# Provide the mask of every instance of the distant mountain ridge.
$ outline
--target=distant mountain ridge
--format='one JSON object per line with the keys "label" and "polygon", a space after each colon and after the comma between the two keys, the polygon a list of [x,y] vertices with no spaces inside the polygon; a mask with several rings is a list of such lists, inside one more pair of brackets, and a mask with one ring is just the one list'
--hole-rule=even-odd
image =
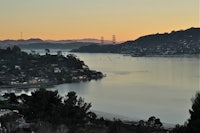
{"label": "distant mountain ridge", "polygon": [[96,53],[114,53],[131,54],[132,56],[159,55],[170,55],[191,54],[200,54],[200,28],[191,28],[189,29],[177,31],[172,31],[171,33],[155,34],[154,34],[143,36],[133,41],[129,41],[122,43],[118,45],[112,45],[100,46],[94,45],[82,47],[78,49],[72,50],[74,52],[86,52],[91,53],[89,52]]}
{"label": "distant mountain ridge", "polygon": [[0,41],[0,47],[6,48],[5,47],[17,45],[18,46],[21,48],[32,49],[41,49],[45,48],[58,49],[73,49],[78,48],[83,46],[94,45],[105,45],[110,44],[113,42],[105,39],[103,44],[101,44],[101,40],[89,38],[88,39],[64,40],[44,40],[37,38],[30,38],[32,39],[24,40],[23,39],[17,40],[6,40]]}
{"label": "distant mountain ridge", "polygon": [[[70,43],[80,42],[84,42],[88,43],[86,42],[90,43],[94,43],[101,44],[101,40],[97,39],[90,38],[86,38],[84,39],[80,39],[66,40],[56,40],[58,41],[52,40],[46,40],[46,42],[61,43]],[[103,40],[104,44],[112,44],[112,41],[110,40]]]}
{"label": "distant mountain ridge", "polygon": [[0,41],[0,45],[13,45],[26,44],[36,43],[40,43],[44,42],[44,41],[38,38],[30,38],[32,39],[24,40],[22,39],[18,40],[4,40]]}
{"label": "distant mountain ridge", "polygon": [[26,44],[18,45],[20,48],[25,49],[47,49],[45,48],[52,49],[75,49],[79,48],[83,46],[94,45],[99,45],[95,43],[83,42],[79,42],[63,43],[59,43],[47,42],[43,42],[41,43],[36,43]]}

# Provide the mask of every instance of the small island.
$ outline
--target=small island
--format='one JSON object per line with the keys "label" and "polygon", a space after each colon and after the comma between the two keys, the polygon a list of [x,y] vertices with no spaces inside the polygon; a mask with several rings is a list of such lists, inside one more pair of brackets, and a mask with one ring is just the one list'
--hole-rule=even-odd
{"label": "small island", "polygon": [[5,49],[0,49],[0,88],[30,88],[32,87],[36,88],[45,87],[58,84],[67,83],[80,82],[84,81],[97,80],[102,78],[105,76],[101,72],[93,71],[95,70],[90,70],[88,66],[76,56],[72,54],[67,55],[66,57],[62,55],[62,51],[58,51],[57,55],[51,55],[49,49],[45,49],[47,55],[40,55],[33,51],[29,54],[25,52],[21,51],[20,47],[15,46],[11,48],[9,47]]}

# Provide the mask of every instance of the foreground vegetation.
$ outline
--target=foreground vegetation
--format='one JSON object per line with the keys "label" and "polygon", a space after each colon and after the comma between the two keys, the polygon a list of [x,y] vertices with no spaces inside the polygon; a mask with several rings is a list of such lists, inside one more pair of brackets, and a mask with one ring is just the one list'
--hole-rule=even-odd
{"label": "foreground vegetation", "polygon": [[[124,122],[116,119],[112,121],[110,120],[106,120],[103,118],[98,118],[94,112],[90,111],[91,105],[92,104],[84,102],[83,98],[77,96],[75,92],[69,92],[64,98],[59,95],[57,91],[48,91],[45,89],[41,89],[31,93],[31,96],[24,94],[17,96],[13,93],[6,93],[3,97],[7,99],[0,102],[0,108],[12,110],[18,110],[18,115],[24,118],[29,125],[28,127],[19,128],[15,128],[15,130],[11,128],[9,130],[13,132],[29,132],[33,131],[38,133],[42,132],[49,133],[54,132],[65,133],[128,133],[137,132],[141,133],[146,132],[165,132],[168,130],[163,129],[162,124],[159,119],[154,117],[150,117],[148,121],[140,121],[139,123],[135,122]],[[9,128],[8,125],[11,125],[15,120],[16,115],[12,116],[13,115],[4,115],[6,116],[0,117],[0,121],[3,126]]]}
{"label": "foreground vegetation", "polygon": [[[4,94],[4,100],[0,101],[0,108],[2,109],[17,110],[17,115],[10,114],[2,116],[0,118],[1,125],[7,128],[10,132],[19,133],[23,132],[28,133],[33,131],[37,133],[93,133],[150,133],[154,132],[163,133],[167,132],[176,133],[200,133],[200,93],[197,93],[195,97],[192,101],[193,102],[192,107],[189,111],[191,115],[189,119],[185,125],[177,125],[173,130],[167,130],[163,128],[162,124],[159,119],[155,117],[150,117],[147,122],[142,120],[138,122],[127,122],[115,119],[113,120],[106,120],[103,118],[98,118],[94,112],[90,111],[91,105],[90,103],[86,103],[83,98],[77,96],[75,92],[70,92],[64,97],[60,96],[57,91],[49,91],[45,89],[40,89],[31,93],[31,95],[22,94],[19,96],[17,96],[13,93],[8,93]],[[13,129],[7,125],[11,125],[21,117],[27,121],[28,126],[15,128]]]}
{"label": "foreground vegetation", "polygon": [[172,131],[172,133],[200,133],[200,92],[199,92],[195,94],[197,95],[192,99],[192,109],[189,110],[190,114],[190,118],[188,120],[185,124],[186,125],[177,125]]}

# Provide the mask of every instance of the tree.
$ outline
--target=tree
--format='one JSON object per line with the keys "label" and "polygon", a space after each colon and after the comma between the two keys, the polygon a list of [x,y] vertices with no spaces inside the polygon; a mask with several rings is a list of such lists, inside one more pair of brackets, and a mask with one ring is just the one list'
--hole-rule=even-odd
{"label": "tree", "polygon": [[66,98],[64,102],[65,104],[66,105],[70,107],[74,107],[75,106],[77,102],[77,98],[76,93],[72,91],[73,92],[68,92],[68,95],[67,93]]}
{"label": "tree", "polygon": [[64,101],[64,109],[63,116],[65,119],[65,124],[70,125],[72,125],[83,124],[87,122],[90,116],[90,112],[88,112],[91,107],[91,104],[89,103],[85,103],[82,97],[78,98],[77,97],[76,93],[72,91],[73,92],[69,92],[66,97]]}
{"label": "tree", "polygon": [[26,110],[22,113],[30,120],[34,120],[45,121],[56,124],[60,124],[60,109],[62,106],[62,99],[59,94],[58,96],[58,91],[48,91],[45,89],[41,89],[34,92],[32,92],[32,94],[29,98],[25,98],[26,101],[24,102],[25,106],[27,106]]}
{"label": "tree", "polygon": [[67,57],[67,63],[68,67],[74,67],[72,68],[82,69],[85,64],[85,63],[78,58],[77,57],[76,55],[71,54],[67,55],[66,59]]}
{"label": "tree", "polygon": [[83,98],[77,96],[75,92],[68,92],[68,93],[65,98],[61,97],[58,93],[58,91],[49,91],[45,89],[40,89],[31,93],[31,96],[24,94],[17,96],[13,93],[6,93],[4,97],[7,97],[9,101],[11,104],[12,109],[16,109],[20,111],[18,112],[23,115],[28,121],[41,122],[46,122],[51,124],[56,127],[59,125],[64,124],[67,126],[75,127],[78,125],[83,125],[88,122],[90,121],[94,121],[95,120],[97,116],[93,113],[88,110],[92,107],[90,103],[86,103]]}
{"label": "tree", "polygon": [[6,52],[10,52],[11,50],[10,46],[9,48],[8,46],[6,49]]}
{"label": "tree", "polygon": [[192,100],[192,108],[193,109],[189,110],[191,116],[190,117],[190,121],[194,121],[200,119],[200,92],[196,93],[195,99],[194,97]]}
{"label": "tree", "polygon": [[161,123],[160,119],[156,118],[158,119],[155,119],[155,127],[159,129],[161,128],[163,124]]}
{"label": "tree", "polygon": [[197,92],[195,98],[192,99],[192,109],[189,110],[190,114],[190,117],[188,125],[188,129],[190,132],[191,133],[199,133],[200,131],[200,92]]}
{"label": "tree", "polygon": [[147,124],[149,127],[154,127],[156,117],[154,116],[152,116],[148,119]]}
{"label": "tree", "polygon": [[8,98],[8,102],[11,104],[18,104],[19,103],[18,100],[17,95],[16,97],[15,93],[5,93],[3,96],[3,97]]}
{"label": "tree", "polygon": [[50,54],[50,50],[49,49],[45,49],[46,55],[49,55]]}
{"label": "tree", "polygon": [[162,128],[162,124],[163,125],[159,118],[157,118],[154,116],[153,116],[149,118],[147,122],[147,125],[150,127],[158,129]]}
{"label": "tree", "polygon": [[18,46],[14,46],[12,49],[13,52],[16,53],[20,53],[21,51],[21,50]]}
{"label": "tree", "polygon": [[176,125],[175,128],[172,129],[170,133],[188,133],[187,130],[186,126],[184,125]]}
{"label": "tree", "polygon": [[20,94],[22,95],[18,96],[18,100],[19,98],[22,103],[23,104],[28,100],[29,96],[26,94]]}

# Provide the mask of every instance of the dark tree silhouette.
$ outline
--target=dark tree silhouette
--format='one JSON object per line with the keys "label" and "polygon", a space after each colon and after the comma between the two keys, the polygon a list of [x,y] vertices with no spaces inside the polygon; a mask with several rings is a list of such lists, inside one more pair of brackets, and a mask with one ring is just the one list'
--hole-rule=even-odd
{"label": "dark tree silhouette", "polygon": [[[15,53],[20,53],[21,51],[21,49],[17,46],[13,46],[12,51]],[[8,49],[7,48],[7,50],[8,50]]]}
{"label": "dark tree silhouette", "polygon": [[[24,115],[25,118],[29,121],[42,122],[46,122],[50,123],[55,126],[59,125],[64,124],[68,126],[84,125],[86,123],[90,121],[95,121],[97,115],[93,113],[88,110],[92,107],[90,103],[85,103],[83,98],[77,96],[75,92],[69,92],[66,96],[65,98],[61,97],[58,93],[58,91],[49,91],[45,89],[40,89],[31,93],[31,96],[24,94],[17,96],[13,93],[6,93],[3,97],[8,98],[8,102],[12,109],[15,109],[19,110],[20,114]],[[2,106],[4,105],[2,101]],[[15,105],[17,106],[12,106]]]}
{"label": "dark tree silhouette", "polygon": [[91,107],[91,104],[89,103],[85,103],[82,97],[78,98],[77,97],[77,96],[75,92],[69,92],[66,97],[64,101],[64,108],[63,117],[65,118],[64,120],[66,125],[73,125],[82,124],[86,123],[89,119],[90,115],[90,112],[88,112]]}
{"label": "dark tree silhouette", "polygon": [[161,119],[156,118],[158,119],[155,119],[155,127],[157,128],[161,128],[163,124],[162,123],[160,120]]}
{"label": "dark tree silhouette", "polygon": [[8,102],[11,104],[18,104],[19,103],[18,100],[17,95],[16,97],[15,93],[5,93],[3,96],[4,98],[8,98]]}
{"label": "dark tree silhouette", "polygon": [[24,110],[23,109],[22,114],[23,114],[28,118],[26,119],[33,120],[46,121],[55,124],[60,124],[60,119],[59,115],[60,113],[60,109],[62,106],[62,98],[59,96],[57,91],[48,91],[44,89],[41,89],[31,93],[33,94],[29,97],[23,96],[24,100],[24,106],[27,107],[24,112]]}
{"label": "dark tree silhouette", "polygon": [[46,55],[49,55],[50,54],[50,50],[49,49],[45,49]]}
{"label": "dark tree silhouette", "polygon": [[159,118],[154,117],[156,116],[152,116],[148,119],[147,123],[147,127],[148,125],[149,127],[158,129],[162,128],[162,124],[163,125]]}
{"label": "dark tree silhouette", "polygon": [[188,129],[190,132],[191,133],[199,133],[200,131],[200,92],[197,92],[195,98],[192,99],[192,109],[189,110],[190,114],[190,117],[188,125]]}

